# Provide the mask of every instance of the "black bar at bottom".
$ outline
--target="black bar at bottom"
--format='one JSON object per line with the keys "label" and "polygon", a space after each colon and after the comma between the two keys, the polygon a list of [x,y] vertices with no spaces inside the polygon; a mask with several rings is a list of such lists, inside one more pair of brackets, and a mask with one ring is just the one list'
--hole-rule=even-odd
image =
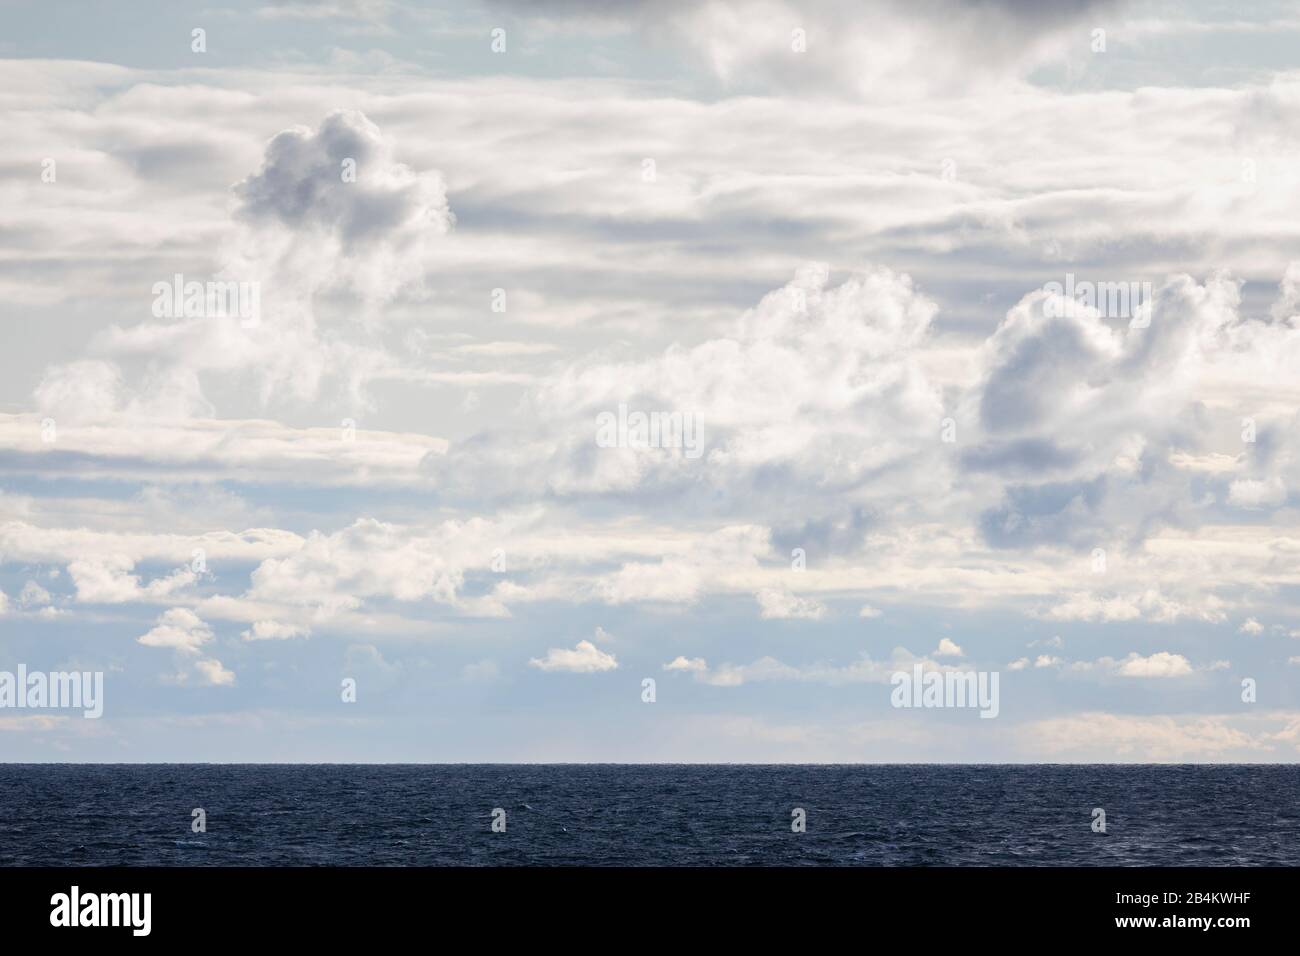
{"label": "black bar at bottom", "polygon": [[210,943],[287,940],[295,943],[400,940],[421,928],[485,934],[484,942],[517,933],[552,936],[601,930],[654,936],[679,933],[689,922],[693,936],[770,941],[774,935],[912,926],[925,941],[1032,940],[1104,936],[1186,940],[1193,936],[1228,944],[1250,933],[1287,931],[1296,869],[1221,868],[1119,869],[1102,868],[730,869],[619,868],[563,869],[306,868],[298,869],[194,868],[0,868],[0,907],[6,940],[75,935],[80,943],[132,938]]}

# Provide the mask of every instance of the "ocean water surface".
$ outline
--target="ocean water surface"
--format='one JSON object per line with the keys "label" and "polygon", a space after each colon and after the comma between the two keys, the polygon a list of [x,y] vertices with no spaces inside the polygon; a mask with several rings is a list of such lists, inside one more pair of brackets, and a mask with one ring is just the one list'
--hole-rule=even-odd
{"label": "ocean water surface", "polygon": [[[699,866],[704,865],[984,866],[991,865],[1300,865],[1300,766],[1268,765],[134,765],[0,764],[0,865],[410,866],[557,865]],[[1106,810],[1106,834],[1092,831],[1093,808]],[[791,832],[792,810],[806,812],[806,833]],[[205,810],[207,832],[192,832],[193,809]],[[505,833],[492,832],[493,810],[505,810]]]}

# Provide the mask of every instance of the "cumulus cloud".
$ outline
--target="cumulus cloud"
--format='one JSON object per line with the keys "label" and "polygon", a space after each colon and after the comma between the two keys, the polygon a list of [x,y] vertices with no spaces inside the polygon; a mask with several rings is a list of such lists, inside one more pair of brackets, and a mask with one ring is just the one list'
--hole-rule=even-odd
{"label": "cumulus cloud", "polygon": [[1040,615],[1052,620],[1065,621],[1073,620],[1111,622],[1143,619],[1166,623],[1188,618],[1217,623],[1227,620],[1220,599],[1212,594],[1186,598],[1187,603],[1168,597],[1152,589],[1148,589],[1132,594],[1104,596],[1084,592],[1069,595]]}
{"label": "cumulus cloud", "polygon": [[363,517],[334,534],[311,533],[294,553],[262,562],[251,575],[250,600],[316,607],[326,613],[358,607],[364,598],[384,596],[401,601],[427,600],[456,605],[467,565],[486,566],[491,559],[491,526],[480,519],[467,522],[448,522],[433,532],[424,533]]}
{"label": "cumulus cloud", "polygon": [[619,665],[614,655],[602,651],[589,640],[580,640],[573,649],[559,648],[550,648],[544,658],[532,658],[529,662],[531,666],[547,672],[594,673],[616,669]]}
{"label": "cumulus cloud", "polygon": [[169,648],[188,654],[197,654],[202,646],[213,639],[213,632],[193,611],[182,607],[174,607],[167,610],[160,615],[154,627],[136,640],[145,646]]}
{"label": "cumulus cloud", "polygon": [[[316,129],[296,125],[275,135],[266,146],[261,168],[236,185],[234,220],[212,275],[182,275],[184,283],[232,283],[257,304],[247,315],[167,315],[164,321],[112,326],[92,339],[90,349],[103,355],[50,368],[34,394],[41,409],[81,421],[104,419],[119,411],[134,418],[212,417],[215,408],[204,392],[205,375],[248,376],[263,407],[275,400],[303,402],[316,399],[328,384],[353,411],[370,407],[368,384],[378,378],[419,379],[422,375],[389,349],[364,341],[381,305],[419,288],[453,219],[440,173],[432,170],[417,171],[396,159],[393,145],[362,112],[344,109],[327,115]],[[324,323],[317,301],[329,293],[352,297],[354,321]],[[121,363],[147,360],[149,372],[127,385]],[[154,288],[166,291],[174,279],[170,274]]]}
{"label": "cumulus cloud", "polygon": [[1188,659],[1181,655],[1168,652],[1158,652],[1145,657],[1134,652],[1124,659],[1113,663],[1107,662],[1119,675],[1129,677],[1180,677],[1192,673],[1192,668]]}
{"label": "cumulus cloud", "polygon": [[89,556],[68,562],[68,570],[76,589],[76,598],[78,602],[117,604],[135,601],[161,602],[194,583],[199,575],[189,567],[179,569],[164,577],[158,577],[142,585],[140,575],[130,573],[136,563],[129,554],[117,553],[100,556]]}
{"label": "cumulus cloud", "polygon": [[268,142],[262,168],[235,187],[238,217],[257,224],[273,222],[338,245],[340,253],[359,252],[366,243],[389,243],[396,259],[400,254],[415,252],[430,233],[446,232],[452,222],[442,179],[435,171],[419,173],[394,160],[392,147],[375,124],[359,111],[338,111],[327,115],[316,130],[298,126],[279,133]]}
{"label": "cumulus cloud", "polygon": [[827,611],[826,607],[818,601],[797,596],[787,590],[769,587],[758,592],[756,596],[759,605],[761,617],[769,619],[801,619],[818,620],[825,616]]}
{"label": "cumulus cloud", "polygon": [[[1032,667],[1038,669],[1055,668],[1060,666],[1064,663],[1062,658],[1051,655],[1042,654],[1036,656],[1032,660],[1028,657],[1020,657],[1010,662],[1007,666],[1010,671],[1020,671]],[[1092,665],[1088,662],[1081,662],[1076,669],[1089,669]]]}
{"label": "cumulus cloud", "polygon": [[202,648],[214,639],[213,631],[200,617],[188,608],[174,607],[163,612],[150,630],[137,639],[137,643],[150,647],[171,649],[175,654],[177,671],[162,678],[166,682],[179,685],[195,684],[214,686],[232,686],[237,676],[214,657],[202,656]]}
{"label": "cumulus cloud", "polygon": [[[1254,398],[1263,388],[1288,388],[1276,375],[1277,356],[1297,354],[1300,342],[1291,327],[1257,322],[1241,315],[1240,283],[1222,274],[1200,283],[1185,275],[1171,277],[1154,291],[1148,324],[1116,324],[1095,307],[1064,308],[1051,290],[1029,294],[1014,308],[982,348],[983,377],[963,406],[976,430],[962,460],[971,472],[1000,475],[1005,482],[1001,503],[981,515],[982,529],[991,542],[1006,548],[1055,541],[1089,548],[1113,538],[1144,536],[1163,525],[1177,527],[1230,518],[1230,509],[1271,509],[1284,505],[1296,449],[1281,446],[1273,431],[1295,414]],[[1148,595],[1096,610],[1092,616],[1111,617],[1141,613],[1161,599]],[[1230,461],[1233,469],[1199,467],[1206,461]],[[1241,407],[1254,413],[1243,420]]]}
{"label": "cumulus cloud", "polygon": [[[1254,575],[1269,576],[1265,560],[1217,551],[1215,525],[1232,519],[1229,480],[1177,464],[1219,454],[1208,443],[1238,438],[1236,416],[1198,411],[1206,374],[1226,390],[1245,386],[1244,356],[1287,352],[1290,331],[1241,320],[1237,284],[1220,276],[1201,284],[1177,276],[1157,289],[1149,326],[1113,328],[1093,308],[1046,308],[1053,292],[1028,294],[973,356],[978,373],[965,390],[931,381],[930,328],[936,310],[904,276],[871,268],[833,284],[825,267],[811,266],[733,321],[730,335],[633,363],[580,362],[529,396],[523,413],[538,415],[542,437],[520,444],[516,433],[486,432],[452,446],[411,436],[357,434],[350,442],[327,430],[238,429],[221,435],[224,462],[247,460],[272,473],[299,473],[303,462],[344,465],[339,480],[421,480],[456,499],[471,486],[481,493],[507,482],[515,499],[554,495],[575,503],[616,495],[620,506],[671,522],[667,501],[685,500],[706,529],[736,511],[768,514],[784,526],[727,523],[649,559],[624,557],[597,574],[553,562],[549,579],[502,581],[485,596],[466,597],[465,576],[481,568],[495,545],[485,524],[463,521],[438,532],[457,544],[435,543],[426,531],[370,521],[294,543],[299,554],[270,556],[254,573],[246,600],[304,610],[289,616],[296,628],[310,625],[312,617],[359,610],[367,600],[432,601],[469,613],[505,615],[511,603],[530,600],[693,603],[710,594],[749,590],[767,618],[816,619],[830,613],[820,594],[862,588],[853,578],[961,601],[1026,599],[1030,612],[1046,619],[1101,622],[1225,621],[1231,602],[1198,584],[1212,561],[1223,593]],[[628,399],[653,408],[698,408],[713,423],[703,463],[638,449],[598,448],[593,440],[592,412]],[[70,565],[79,600],[173,599],[193,578],[184,570],[145,584],[134,571],[133,555],[99,554]],[[762,566],[796,529],[817,539],[829,554],[802,578],[797,596]],[[194,425],[135,438],[141,456],[173,446],[176,464],[195,460],[221,432]],[[1113,537],[1137,542],[1109,550],[1109,563],[1128,561],[1131,573],[1099,578],[1085,591],[1067,553]],[[1291,468],[1282,430],[1264,429],[1256,470]],[[98,428],[64,431],[70,447],[110,449],[119,436]],[[1165,543],[1182,525],[1195,526],[1202,557],[1193,560]],[[34,450],[41,446],[36,420],[0,420]],[[959,440],[946,446],[936,425],[955,408]],[[779,402],[752,383],[782,380]],[[1037,553],[1031,574],[1016,566],[1019,554]],[[1188,511],[1194,485],[1208,504]],[[183,444],[158,443],[161,434],[174,435]],[[269,618],[249,611],[248,624]]]}
{"label": "cumulus cloud", "polygon": [[[541,385],[529,399],[542,439],[505,431],[477,436],[476,441],[427,463],[432,475],[443,487],[492,491],[508,473],[535,491],[574,497],[642,494],[652,502],[666,492],[714,498],[723,488],[760,501],[770,493],[771,473],[820,493],[859,488],[867,480],[916,466],[936,488],[943,470],[935,435],[942,417],[941,395],[926,377],[915,355],[938,307],[916,289],[910,278],[879,267],[866,268],[833,285],[827,265],[812,264],[733,321],[729,335],[686,348],[674,346],[647,360],[574,364]],[[602,413],[616,414],[621,405],[635,411],[692,416],[699,424],[702,455],[696,459],[670,448],[598,447],[594,423]]]}
{"label": "cumulus cloud", "polygon": [[207,658],[194,661],[194,669],[203,682],[215,686],[229,686],[235,682],[236,676],[233,672],[224,667],[219,660]]}
{"label": "cumulus cloud", "polygon": [[936,657],[961,657],[965,656],[962,648],[950,639],[945,637],[941,639],[937,648],[934,653]]}

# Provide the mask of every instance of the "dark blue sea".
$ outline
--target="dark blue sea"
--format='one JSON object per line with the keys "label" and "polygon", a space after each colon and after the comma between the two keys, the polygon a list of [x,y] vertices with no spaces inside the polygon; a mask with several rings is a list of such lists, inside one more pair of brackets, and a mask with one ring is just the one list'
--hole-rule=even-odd
{"label": "dark blue sea", "polygon": [[[662,865],[1045,866],[1300,865],[1300,766],[1082,765],[18,765],[0,765],[0,863],[7,865],[118,865],[301,866],[324,865]],[[791,832],[792,809],[806,811],[806,833]],[[1105,809],[1107,833],[1092,832],[1092,810]],[[193,809],[206,811],[206,833],[191,832]],[[505,833],[492,833],[493,808],[505,809]]]}

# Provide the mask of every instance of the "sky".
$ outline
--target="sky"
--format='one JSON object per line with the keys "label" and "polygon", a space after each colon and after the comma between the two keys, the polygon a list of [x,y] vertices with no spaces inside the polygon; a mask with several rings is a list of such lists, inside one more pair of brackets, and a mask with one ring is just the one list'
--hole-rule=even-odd
{"label": "sky", "polygon": [[[102,672],[103,717],[58,708],[0,707],[0,761],[138,762],[1294,762],[1300,746],[1300,4],[737,0],[727,3],[336,0],[203,5],[7,1],[0,16],[0,672]],[[894,674],[997,674],[998,709],[895,707]],[[647,438],[637,415],[683,427]],[[225,313],[206,296],[214,287],[239,293]]]}

